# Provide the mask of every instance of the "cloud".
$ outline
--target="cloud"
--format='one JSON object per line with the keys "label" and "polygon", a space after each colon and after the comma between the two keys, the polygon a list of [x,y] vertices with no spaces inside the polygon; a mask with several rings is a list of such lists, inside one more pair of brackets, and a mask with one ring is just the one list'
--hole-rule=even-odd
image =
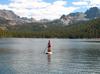
{"label": "cloud", "polygon": [[45,19],[43,18],[48,19],[55,19],[59,18],[62,14],[66,14],[66,15],[76,10],[81,9],[93,7],[95,6],[96,7],[100,7],[100,0],[81,0],[74,2],[72,2],[72,6],[69,6],[68,3],[70,3],[65,0],[55,0],[52,2],[51,3],[47,1],[46,3],[44,0],[10,0],[10,3],[6,4],[0,4],[0,9],[5,9],[14,11],[14,13],[22,17],[32,17],[36,19]]}
{"label": "cloud", "polygon": [[72,6],[68,7],[64,6],[67,5],[67,1],[61,0],[57,0],[51,3],[43,1],[44,0],[10,0],[10,3],[6,5],[4,5],[0,4],[0,8],[3,9],[8,9],[13,11],[18,15],[22,17],[32,17],[36,19],[45,19],[43,18],[48,19],[54,19],[58,18],[63,14],[69,14],[69,13],[74,11],[75,10],[79,8],[77,7],[70,7]]}
{"label": "cloud", "polygon": [[99,7],[100,7],[100,0],[89,0],[87,1],[89,5],[89,6],[94,7],[94,6]]}
{"label": "cloud", "polygon": [[57,5],[66,5],[67,3],[67,1],[57,0],[59,1],[56,1],[52,4]]}
{"label": "cloud", "polygon": [[71,4],[78,5],[88,5],[88,3],[87,2],[83,2],[79,1],[80,2],[74,2]]}
{"label": "cloud", "polygon": [[100,0],[78,0],[80,1],[72,2],[73,7],[74,6],[79,7],[79,9],[78,10],[83,12],[84,11],[85,11],[90,8],[92,7],[96,7],[100,8]]}
{"label": "cloud", "polygon": [[86,8],[91,7],[100,7],[100,0],[80,0],[76,2],[72,2],[73,5],[81,6],[88,7]]}

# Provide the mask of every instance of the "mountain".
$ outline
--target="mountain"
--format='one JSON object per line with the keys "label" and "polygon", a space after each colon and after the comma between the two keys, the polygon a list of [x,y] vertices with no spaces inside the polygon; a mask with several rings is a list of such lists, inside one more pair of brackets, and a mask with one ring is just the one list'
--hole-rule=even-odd
{"label": "mountain", "polygon": [[93,7],[89,9],[84,13],[82,12],[71,13],[67,15],[62,15],[60,18],[62,22],[66,25],[73,24],[73,23],[82,22],[90,20],[97,18],[100,18],[100,9],[96,7]]}
{"label": "mountain", "polygon": [[40,19],[42,20],[38,20],[43,23],[44,22],[49,22],[51,20],[45,19]]}
{"label": "mountain", "polygon": [[19,16],[18,16],[11,11],[9,10],[0,10],[0,17],[5,18],[7,20],[15,20],[19,19]]}
{"label": "mountain", "polygon": [[25,23],[27,23],[38,22],[33,18],[22,17],[21,20],[22,21]]}
{"label": "mountain", "polygon": [[93,7],[91,8],[85,12],[86,16],[86,18],[92,19],[99,18],[100,16],[100,9],[96,7]]}
{"label": "mountain", "polygon": [[82,12],[71,13],[67,15],[63,15],[59,18],[51,21],[52,20],[46,19],[42,19],[38,21],[33,18],[21,17],[15,14],[13,11],[9,10],[0,10],[0,25],[22,25],[26,24],[24,25],[28,24],[26,25],[33,24],[37,24],[46,25],[44,26],[49,25],[66,25],[73,24],[78,22],[82,22],[90,20],[95,19],[100,17],[100,9],[96,7],[93,7],[89,9],[85,12],[84,13]]}
{"label": "mountain", "polygon": [[81,12],[77,12],[75,13],[71,13],[67,15],[62,15],[60,18],[63,23],[67,25],[72,24],[77,22],[86,21],[89,19],[85,18],[86,14],[85,14]]}
{"label": "mountain", "polygon": [[0,20],[2,23],[0,23],[0,24],[4,23],[4,21],[6,21],[5,24],[10,25],[20,25],[26,23],[30,23],[36,21],[35,19],[31,18],[22,17],[22,18],[14,13],[13,11],[9,10],[0,10]]}

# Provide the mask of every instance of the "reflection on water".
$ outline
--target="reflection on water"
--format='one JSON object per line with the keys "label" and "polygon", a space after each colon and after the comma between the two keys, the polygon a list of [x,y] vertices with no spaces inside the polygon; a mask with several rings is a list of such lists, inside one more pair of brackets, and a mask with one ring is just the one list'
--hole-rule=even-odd
{"label": "reflection on water", "polygon": [[100,44],[97,40],[93,42],[93,39],[91,43],[89,39],[89,42],[85,40],[77,39],[72,39],[74,40],[68,39],[51,39],[52,48],[53,54],[51,55],[45,54],[44,51],[48,42],[48,39],[35,39],[29,38],[31,39],[25,38],[3,38],[5,39],[0,39],[0,74],[100,74]]}
{"label": "reflection on water", "polygon": [[47,54],[48,59],[46,60],[48,60],[48,64],[50,64],[51,60],[51,54]]}

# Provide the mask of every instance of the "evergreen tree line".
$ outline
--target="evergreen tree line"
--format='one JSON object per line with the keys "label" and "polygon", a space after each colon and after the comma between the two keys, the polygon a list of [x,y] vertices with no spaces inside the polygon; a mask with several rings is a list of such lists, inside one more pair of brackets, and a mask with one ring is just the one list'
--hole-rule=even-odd
{"label": "evergreen tree line", "polygon": [[[38,27],[35,25],[34,29],[33,26],[30,25],[30,26],[25,26],[25,28],[21,28],[21,30],[18,29],[17,31],[16,29],[17,27],[14,28],[15,30],[9,30],[9,27],[8,30],[2,30],[0,27],[0,37],[15,37],[24,38],[22,37],[29,38],[100,38],[100,18],[97,19],[93,20],[92,20],[86,23],[79,23],[66,26],[59,25],[55,24],[57,25],[51,25],[50,27],[50,25],[46,28],[41,28],[43,27],[39,25],[39,27]],[[28,27],[29,27],[29,29],[28,31]]]}

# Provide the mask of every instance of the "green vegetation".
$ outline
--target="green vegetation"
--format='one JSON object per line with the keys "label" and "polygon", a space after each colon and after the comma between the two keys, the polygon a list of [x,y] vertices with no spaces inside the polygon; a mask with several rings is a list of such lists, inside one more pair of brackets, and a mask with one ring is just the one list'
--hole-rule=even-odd
{"label": "green vegetation", "polygon": [[53,23],[53,25],[50,25],[50,22],[49,24],[47,23],[46,22],[44,26],[44,23],[34,23],[34,24],[32,23],[24,25],[21,25],[17,26],[19,25],[13,26],[7,26],[7,29],[5,30],[1,28],[0,29],[0,37],[21,37],[19,38],[24,37],[32,38],[30,37],[37,38],[100,38],[100,18],[86,22],[79,23],[66,26],[62,25],[63,24],[59,25],[57,24],[59,23]]}

